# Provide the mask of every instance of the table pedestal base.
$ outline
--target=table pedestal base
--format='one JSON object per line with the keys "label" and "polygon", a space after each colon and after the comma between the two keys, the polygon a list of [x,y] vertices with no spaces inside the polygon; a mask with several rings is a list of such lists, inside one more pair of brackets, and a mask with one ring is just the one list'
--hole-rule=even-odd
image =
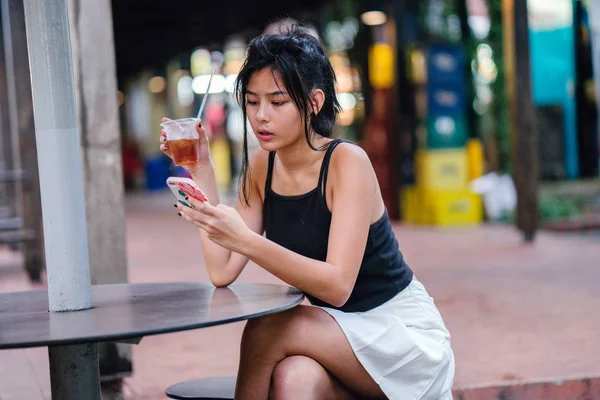
{"label": "table pedestal base", "polygon": [[56,346],[49,346],[49,359],[51,390],[52,400],[79,400],[83,399],[90,400],[100,400],[100,382],[99,378],[97,344],[95,343],[89,343],[85,344]]}

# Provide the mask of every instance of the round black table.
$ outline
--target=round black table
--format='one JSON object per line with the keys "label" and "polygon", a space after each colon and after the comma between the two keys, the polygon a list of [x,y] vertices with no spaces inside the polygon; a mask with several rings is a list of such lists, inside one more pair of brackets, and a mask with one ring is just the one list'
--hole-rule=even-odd
{"label": "round black table", "polygon": [[216,288],[208,283],[143,283],[135,284],[92,285],[93,309],[69,312],[49,312],[47,290],[4,293],[0,294],[0,349],[76,344],[118,340],[200,328],[229,323],[283,311],[300,304],[304,298],[303,294],[297,289],[281,285],[250,283],[235,283],[226,288]]}
{"label": "round black table", "polygon": [[235,283],[226,288],[216,288],[208,283],[147,283],[143,284],[120,284],[92,286],[92,309],[67,312],[49,312],[47,289],[0,294],[0,349],[48,346],[52,397],[63,400],[100,399],[98,367],[89,363],[97,342],[133,339],[139,340],[143,336],[209,327],[262,316],[287,310],[301,303],[305,297],[299,290],[290,287],[270,284]]}

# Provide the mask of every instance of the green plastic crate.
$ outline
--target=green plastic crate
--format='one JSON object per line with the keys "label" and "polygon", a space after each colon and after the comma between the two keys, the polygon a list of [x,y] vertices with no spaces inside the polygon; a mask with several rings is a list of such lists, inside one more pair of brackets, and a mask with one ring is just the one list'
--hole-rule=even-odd
{"label": "green plastic crate", "polygon": [[449,116],[439,116],[437,117],[431,117],[426,121],[427,133],[425,143],[426,148],[431,149],[458,148],[466,147],[467,137],[466,124],[464,118],[460,118]]}

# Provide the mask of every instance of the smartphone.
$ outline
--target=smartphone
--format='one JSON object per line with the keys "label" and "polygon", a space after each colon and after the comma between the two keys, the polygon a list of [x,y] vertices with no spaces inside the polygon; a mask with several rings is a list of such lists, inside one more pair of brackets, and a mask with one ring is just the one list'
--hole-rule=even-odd
{"label": "smartphone", "polygon": [[208,198],[199,188],[194,181],[188,178],[178,177],[169,177],[166,182],[169,188],[175,196],[178,202],[183,205],[191,208],[191,205],[186,201],[186,197],[191,197],[199,201],[204,202],[208,202]]}

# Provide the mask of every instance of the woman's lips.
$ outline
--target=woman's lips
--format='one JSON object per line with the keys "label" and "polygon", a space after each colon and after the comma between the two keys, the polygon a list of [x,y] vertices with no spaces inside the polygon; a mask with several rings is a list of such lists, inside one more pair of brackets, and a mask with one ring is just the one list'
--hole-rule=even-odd
{"label": "woman's lips", "polygon": [[271,132],[265,131],[258,131],[257,134],[260,140],[264,141],[268,141],[272,139],[274,136]]}

